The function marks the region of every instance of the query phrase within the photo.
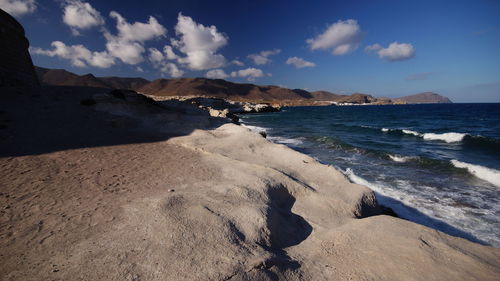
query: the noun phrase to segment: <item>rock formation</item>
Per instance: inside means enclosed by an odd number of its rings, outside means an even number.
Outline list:
[[[169,97],[162,97],[151,95],[149,97],[157,101],[167,101],[176,100],[189,103],[209,112],[210,116],[217,117],[228,118],[234,123],[238,124],[239,118],[236,114],[271,112],[277,112],[281,111],[281,107],[278,105],[274,105],[267,103],[255,103],[245,102],[227,101],[223,99],[217,98],[193,97],[177,97],[173,98]]]
[[[0,86],[38,86],[39,84],[30,55],[28,51],[29,46],[29,42],[25,36],[24,28],[10,15],[4,11],[0,9],[0,42],[2,42],[0,45]]]

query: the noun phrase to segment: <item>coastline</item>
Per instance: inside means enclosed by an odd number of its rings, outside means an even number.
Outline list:
[[[493,129],[485,129],[484,134],[466,126],[446,126],[436,122],[436,128],[425,120],[438,120],[437,114],[444,115],[449,112],[461,112],[462,107],[483,108],[482,106],[434,105],[438,114],[424,113],[428,106],[414,106],[414,110],[399,109],[395,107],[386,110],[382,108],[287,108],[281,113],[249,115],[240,115],[243,125],[250,125],[256,131],[265,130],[268,139],[283,144],[317,159],[320,163],[333,165],[353,182],[364,185],[375,191],[379,202],[391,208],[402,218],[439,230],[448,234],[499,248],[499,236],[496,225],[498,208],[495,192],[498,188],[498,180],[500,173],[494,156],[498,153],[493,149],[489,155],[480,157],[481,153],[499,145]],[[476,152],[477,160],[469,154],[469,149]],[[411,127],[411,121],[420,122],[419,126]],[[425,117],[421,119],[414,117],[420,113]],[[392,118],[400,120],[396,125]],[[468,149],[463,154],[461,149]],[[489,119],[484,119],[486,125]]]
[[[383,215],[373,192],[366,187],[349,182],[342,173],[286,146],[273,143],[243,127],[232,124],[195,106],[176,101],[157,104],[132,95],[122,98],[102,94],[102,90],[47,87],[36,91],[26,89],[5,91],[5,102],[1,109],[4,118],[12,120],[2,132],[1,170],[2,186],[1,247],[5,252],[0,256],[2,280],[36,280],[43,279],[66,280],[93,279],[160,280],[250,280],[285,279],[292,280],[370,279],[383,280],[409,279],[414,280],[497,280],[500,273],[500,250],[448,235],[414,223]],[[97,104],[88,106],[80,104],[83,99],[96,99]],[[92,134],[100,135],[103,139],[95,139]]]

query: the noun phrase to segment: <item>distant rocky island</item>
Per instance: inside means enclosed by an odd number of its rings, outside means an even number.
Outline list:
[[[402,101],[409,104],[430,103],[452,103],[452,101],[448,98],[432,92],[426,92],[418,94],[402,97],[397,99],[397,100]]]
[[[263,86],[247,83],[235,83],[221,79],[193,78],[158,79],[151,81],[141,78],[105,77],[97,77],[91,74],[79,75],[60,69],[50,69],[39,67],[35,67],[37,75],[42,84],[56,86],[81,86],[114,89],[126,89],[153,96],[168,97],[201,97],[220,98],[240,102],[267,103],[282,106],[340,105],[375,105],[429,103],[452,103],[448,98],[435,93],[427,92],[398,98],[374,97],[368,94],[356,93],[349,95],[337,94],[325,91],[317,91],[311,92],[300,89],[292,89],[271,85]]]

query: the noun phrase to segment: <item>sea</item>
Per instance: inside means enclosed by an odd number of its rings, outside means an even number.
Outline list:
[[[352,182],[366,186],[375,192],[379,203],[390,208],[400,217],[444,232],[451,235],[500,248],[500,104],[420,104],[411,105],[288,107],[281,112],[240,115],[242,124],[254,131],[266,133],[269,140],[282,144],[313,157],[321,163],[333,165]]]

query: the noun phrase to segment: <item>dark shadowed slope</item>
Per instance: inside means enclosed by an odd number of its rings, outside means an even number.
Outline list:
[[[38,67],[35,67],[35,70],[38,76],[41,83],[46,85],[63,86],[79,86],[90,87],[107,88],[111,87],[91,74],[81,75],[81,76],[62,69],[50,69]]]
[[[111,88],[120,89],[136,90],[149,83],[150,83],[150,81],[143,78],[137,77],[132,78],[120,77],[98,77],[98,79],[102,81],[111,87]]]

